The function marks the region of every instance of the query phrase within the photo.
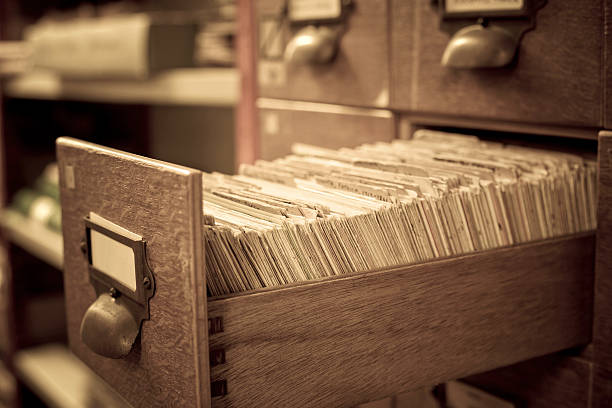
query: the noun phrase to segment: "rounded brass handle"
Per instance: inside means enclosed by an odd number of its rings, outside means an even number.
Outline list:
[[[128,355],[139,332],[139,325],[130,311],[125,305],[120,297],[114,297],[108,293],[103,293],[97,299],[87,310],[82,320],[80,331],[82,341],[94,352],[102,356],[110,358],[120,358]]]
[[[286,46],[284,57],[287,62],[297,65],[316,64],[324,64],[330,62],[337,53],[339,32],[327,26],[316,27],[311,25],[305,27],[298,31]]]
[[[484,26],[480,24],[475,24],[463,28],[455,33],[451,39],[442,57],[442,65],[455,68],[488,68],[501,67],[509,64],[514,57],[519,43],[518,39],[509,31],[499,26]]]

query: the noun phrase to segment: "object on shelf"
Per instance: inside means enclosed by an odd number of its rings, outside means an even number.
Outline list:
[[[137,103],[171,105],[194,105],[232,107],[239,101],[239,74],[235,68],[196,68],[194,69],[178,69],[167,71],[145,81],[121,80],[73,80],[63,79],[53,72],[45,71],[33,71],[7,81],[4,91],[7,96],[20,98],[81,100],[85,101],[119,103]]]
[[[59,179],[57,163],[50,163],[36,180],[33,187],[24,187],[15,194],[8,209],[3,210],[0,216],[0,222],[8,239],[56,268],[61,269],[63,264],[63,242],[61,234],[61,209],[59,199]]]
[[[92,18],[78,18],[66,21],[57,21],[46,19],[28,28],[24,36],[32,51],[31,62],[34,67],[50,69],[63,76],[87,79],[117,78],[130,79],[142,79],[167,69],[193,66],[194,43],[197,26],[193,23],[175,23],[171,21],[158,21],[148,14],[139,13]]]
[[[23,188],[16,193],[11,204],[11,208],[34,221],[39,223],[55,231],[61,231],[61,211],[59,199],[58,172],[56,163],[52,163],[47,166],[42,174],[37,179],[35,183],[35,190],[27,187]]]
[[[195,61],[199,65],[228,66],[229,67],[234,66],[236,62],[235,47],[235,22],[227,21],[229,22],[212,22],[207,24],[197,33],[196,42]]]
[[[30,64],[29,60],[30,54],[30,48],[26,42],[14,41],[0,41],[0,76],[6,76],[18,74],[25,72],[29,68]]]
[[[240,176],[204,175],[204,212],[206,216],[205,239],[208,290],[214,296],[284,285],[349,273],[387,268],[594,230],[596,226],[596,163],[574,155],[481,141],[476,137],[423,130],[415,132],[414,139],[366,145],[351,149],[334,150],[304,145],[294,145],[294,155],[270,162],[262,161],[240,167]]]

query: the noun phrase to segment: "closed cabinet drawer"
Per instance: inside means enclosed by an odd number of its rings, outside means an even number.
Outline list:
[[[535,13],[535,27],[523,35],[515,57],[508,65],[498,68],[455,68],[442,65],[443,56],[452,36],[442,30],[438,8],[428,0],[407,1],[392,0],[391,12],[392,108],[422,113],[512,121],[573,126],[596,127],[603,125],[602,94],[602,2],[597,0],[584,0],[570,1],[550,0]],[[410,33],[414,33],[413,47],[406,46]],[[470,49],[470,56],[477,53]]]
[[[367,109],[325,104],[297,102],[265,99],[260,99],[258,104],[260,121],[260,155],[262,159],[269,160],[275,159],[291,153],[291,144],[296,143],[312,144],[328,148],[352,147],[366,143],[392,140],[395,136],[395,128],[393,115],[390,111],[379,109]]]
[[[264,289],[218,297],[207,297],[202,214],[202,175],[198,171],[137,156],[64,137],[58,143],[65,257],[65,282],[70,348],[134,407],[174,406],[237,407],[284,407],[353,407],[361,403],[477,373],[590,342],[592,318],[594,239],[591,232],[381,270],[335,276],[282,287]],[[124,254],[125,247],[134,251],[126,264],[134,270],[96,260],[96,246]],[[92,240],[93,232],[104,234],[106,240]],[[91,320],[101,322],[105,330],[90,325]],[[137,336],[130,319],[138,317]]]
[[[335,56],[312,62],[307,51],[296,50],[300,43],[310,43],[316,41],[320,32],[314,32],[315,28],[307,22],[291,22],[289,15],[282,12],[286,4],[284,0],[257,0],[256,5],[256,16],[258,23],[258,73],[259,95],[265,97],[334,103],[361,106],[386,107],[389,101],[388,29],[387,0],[354,0],[350,6],[345,7],[341,18],[335,22],[319,24],[319,29],[332,36],[330,43],[336,47]],[[334,3],[334,1],[313,2],[303,1],[288,2],[300,5],[300,14],[308,13],[319,4]]]

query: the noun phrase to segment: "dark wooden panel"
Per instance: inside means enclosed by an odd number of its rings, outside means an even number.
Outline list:
[[[395,136],[395,126],[392,113],[386,110],[353,108],[331,105],[303,103],[293,103],[289,101],[272,101],[268,100],[260,104],[268,107],[259,109],[260,123],[260,143],[261,159],[273,159],[284,156],[290,153],[291,145],[297,142],[306,143],[329,148],[352,147],[365,143],[381,141],[391,141]]]
[[[598,185],[599,192],[598,207],[598,222],[596,260],[595,292],[593,343],[593,355],[595,366],[595,377],[593,391],[593,408],[600,408],[609,407],[612,400],[612,267],[612,132],[606,131],[600,133],[599,144],[599,169],[598,174],[599,178]]]
[[[13,320],[13,295],[12,290],[13,286],[11,269],[8,261],[5,241],[1,238],[0,243],[0,360],[11,358],[13,352],[15,341],[15,336]]]
[[[272,61],[263,59],[261,53],[258,66],[260,96],[267,97],[334,103],[350,105],[384,107],[389,105],[388,19],[388,0],[355,0],[353,10],[349,15],[345,33],[341,36],[340,47],[337,57],[330,63],[318,66],[292,66],[279,59]],[[258,21],[274,18],[285,4],[285,0],[256,0],[256,10]],[[283,24],[281,33],[283,50],[297,29],[289,29],[288,24]],[[269,67],[274,68],[271,72]]]
[[[60,175],[65,260],[64,264],[69,342],[73,352],[85,362],[135,407],[170,406],[208,406],[209,372],[208,365],[205,287],[201,230],[201,174],[197,171],[129,154],[68,138],[59,138],[57,147]],[[79,332],[81,320],[87,308],[95,299],[95,293],[89,282],[87,262],[80,249],[80,243],[84,236],[83,218],[92,211],[144,237],[147,242],[148,262],[156,278],[156,292],[150,303],[151,320],[143,323],[141,334],[131,353],[124,359],[114,360],[101,357],[93,353],[82,343]],[[74,172],[74,186],[66,182],[66,166],[71,166]]]
[[[593,377],[593,363],[577,357],[572,357],[561,354],[555,354],[526,361],[507,367],[483,373],[463,379],[466,382],[493,394],[517,403],[520,408],[589,408],[590,387]]]
[[[461,70],[442,67],[440,61],[450,37],[439,29],[439,16],[429,0],[404,1],[392,0],[393,36],[406,36],[404,31],[413,30],[417,33],[414,42],[414,48],[401,46],[401,42],[394,41],[391,52],[392,66],[403,67],[412,66],[411,81],[394,70],[392,82],[392,107],[424,113],[487,118],[510,121],[597,127],[602,125],[602,5],[601,0],[551,0],[538,12],[535,30],[527,32],[522,39],[516,62],[507,67],[496,69]],[[401,18],[412,7],[416,7],[416,18],[412,23]]]
[[[608,1],[603,1],[603,6],[605,18],[604,25],[604,37],[603,41],[604,51],[603,83],[604,89],[604,126],[608,129],[612,129],[612,4]]]
[[[228,395],[212,399],[215,407],[323,406],[350,407],[397,393],[496,368],[577,345],[587,343],[591,340],[594,243],[593,235],[583,235],[501,249],[384,271],[373,272],[209,301],[209,317],[222,317],[224,332],[210,336],[211,348],[225,347],[226,362],[212,368],[212,380],[227,379]]]

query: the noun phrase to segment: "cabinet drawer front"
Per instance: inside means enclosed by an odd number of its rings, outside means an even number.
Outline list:
[[[395,124],[393,115],[390,111],[379,109],[369,109],[353,108],[335,105],[274,100],[260,100],[258,104],[259,108],[260,128],[260,146],[261,158],[270,160],[290,154],[292,144],[298,142],[329,148],[354,147],[361,144],[382,141],[391,141],[395,136]]]
[[[355,0],[353,6],[345,18],[345,26],[339,40],[339,49],[334,59],[330,63],[297,65],[285,62],[283,56],[285,48],[302,26],[292,27],[285,21],[277,28],[278,17],[285,3],[285,0],[257,0],[256,5],[256,16],[258,23],[258,73],[259,95],[265,97],[302,100],[364,106],[387,107],[389,100],[388,39],[387,0]]]
[[[455,69],[441,66],[441,58],[451,37],[440,29],[440,18],[436,8],[427,0],[406,1],[392,0],[392,88],[392,107],[415,112],[547,124],[596,127],[602,125],[602,3],[597,0],[580,0],[572,1],[550,0],[536,15],[534,29],[523,34],[515,60],[507,67],[482,69]],[[407,32],[415,32],[414,48],[404,46],[402,39],[408,36]],[[410,3],[416,7],[414,19],[405,18],[409,13]]]
[[[208,400],[208,353],[199,351],[200,346],[207,344],[206,317],[205,276],[200,273],[203,269],[203,250],[201,232],[201,174],[197,171],[141,157],[68,138],[59,138],[56,146],[59,164],[65,261],[64,266],[64,279],[69,343],[70,349],[134,407],[177,406],[200,406]],[[89,263],[81,248],[85,235],[84,217],[89,215],[90,211],[142,237],[146,242],[146,260],[154,276],[155,292],[149,303],[150,319],[143,321],[140,333],[127,357],[116,359],[106,358],[92,352],[82,340],[80,333],[81,322],[86,311],[97,298],[90,280]],[[109,332],[108,342],[113,338]]]

